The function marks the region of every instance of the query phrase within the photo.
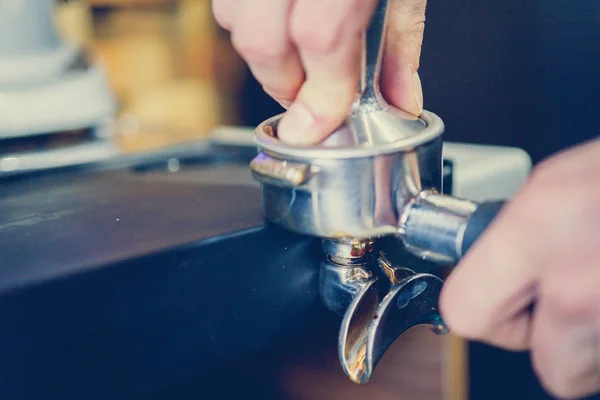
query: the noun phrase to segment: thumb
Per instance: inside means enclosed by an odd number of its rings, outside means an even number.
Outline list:
[[[405,111],[415,115],[420,115],[423,109],[423,95],[421,83],[418,73],[425,23],[426,0],[393,0],[391,4],[382,70],[381,85],[382,94],[388,102]]]

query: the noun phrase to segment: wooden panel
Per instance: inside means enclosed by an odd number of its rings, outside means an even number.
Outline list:
[[[425,327],[416,327],[405,334],[392,345],[379,364],[370,382],[364,385],[355,385],[343,373],[339,364],[335,346],[328,342],[333,339],[329,337],[323,339],[323,347],[315,349],[307,349],[282,363],[281,389],[282,397],[287,399],[308,400],[365,400],[466,400],[463,364],[464,356],[459,343],[451,336],[436,336]]]

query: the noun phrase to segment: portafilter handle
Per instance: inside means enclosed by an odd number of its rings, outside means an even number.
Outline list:
[[[408,204],[401,215],[399,227],[399,235],[407,250],[420,258],[444,264],[457,264],[477,240],[491,224],[506,204],[506,200],[483,201],[479,203],[433,192],[423,191]]]

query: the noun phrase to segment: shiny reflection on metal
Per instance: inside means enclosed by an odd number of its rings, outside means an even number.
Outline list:
[[[277,130],[281,115],[268,119],[258,126],[253,134],[260,153],[251,164],[254,176],[262,185],[266,219],[279,225],[300,233],[326,238],[365,238],[396,234],[399,216],[405,205],[422,190],[433,190],[441,192],[442,172],[442,144],[443,122],[435,114],[425,111],[418,117],[412,116],[388,104],[379,91],[379,78],[384,34],[386,30],[388,0],[379,0],[364,38],[365,46],[357,97],[344,124],[320,144],[304,146],[290,145],[278,139]]]
[[[429,325],[435,334],[444,334],[448,332],[439,314],[438,303],[443,281],[437,277],[427,274],[417,274],[412,270],[393,265],[382,253],[374,251],[353,252],[352,248],[376,249],[371,241],[326,240],[322,245],[327,257],[321,264],[320,281],[320,291],[322,300],[329,310],[343,316],[338,339],[338,349],[340,362],[344,371],[353,382],[360,384],[369,381],[377,364],[391,344],[404,332],[417,325]],[[340,264],[346,260],[351,264]]]
[[[372,240],[347,240],[341,239],[339,240],[324,240],[321,245],[325,255],[325,260],[321,263],[320,282],[320,293],[323,302],[328,309],[339,315],[343,315],[354,297],[374,280],[372,272],[377,262],[377,254]]]
[[[381,296],[383,281],[375,279],[366,284],[353,300],[346,312],[339,335],[339,354],[343,369],[352,381],[358,384],[363,384],[369,381],[377,365],[387,350],[404,332],[418,325],[428,325],[435,334],[446,334],[448,330],[440,316],[438,306],[439,296],[443,283],[438,277],[428,274],[415,274],[402,280],[396,285],[390,286],[388,292]]]
[[[251,162],[250,167],[253,174],[255,176],[259,179],[267,179],[274,180],[280,183],[285,182],[292,186],[298,186],[306,182],[310,175],[310,166],[308,165],[295,162],[275,159],[263,153],[258,156]]]
[[[469,218],[476,209],[478,205],[471,201],[459,199],[429,191],[424,191],[417,196],[407,205],[400,220],[399,233],[407,249],[416,255],[428,260],[451,264],[457,263],[462,256],[462,244],[465,231]]]
[[[415,147],[423,145],[440,136],[443,131],[443,122],[435,114],[425,111],[418,117],[410,114],[388,103],[381,94],[379,84],[385,36],[387,28],[389,0],[378,0],[363,39],[364,46],[357,92],[349,114],[338,129],[317,145],[289,146],[277,139],[277,129],[281,115],[266,120],[256,129],[255,138],[258,145],[267,152],[281,153],[291,157],[325,159],[332,159],[366,157],[409,151]]]
[[[333,262],[329,260],[324,260],[321,265],[320,278],[320,292],[321,298],[325,306],[331,311],[338,315],[343,315],[355,296],[375,279],[376,279],[368,269],[362,266],[344,266]]]
[[[401,278],[395,284],[385,280],[381,277],[373,277],[361,284],[346,311],[340,329],[338,342],[340,362],[344,371],[353,382],[363,384],[369,381],[377,365],[386,351],[404,332],[418,325],[429,325],[434,334],[446,334],[448,330],[442,320],[438,308],[438,302],[443,283],[438,277],[428,274],[417,274],[411,271],[411,275]],[[403,268],[402,273],[408,272]]]
[[[414,274],[414,271],[410,270],[410,269],[393,265],[383,254],[380,254],[378,261],[378,264],[381,270],[392,285],[397,285],[401,280],[410,276]]]
[[[343,159],[292,159],[282,154],[260,153],[251,165],[254,176],[261,184],[263,197],[265,201],[265,217],[274,223],[300,233],[326,238],[366,238],[397,234],[398,219],[405,205],[423,189],[441,191],[442,173],[442,142],[439,138],[423,146],[393,154]],[[278,160],[310,166],[310,176],[298,184],[288,179],[277,179],[276,176],[297,175],[286,169],[288,164],[279,164],[277,173],[265,174],[263,160],[267,157]]]
[[[373,127],[373,131],[378,130],[386,130],[393,129],[390,125],[397,121],[402,126],[414,132],[410,134],[404,134],[405,138],[400,140],[374,144],[356,143],[351,129],[345,124],[332,133],[323,141],[317,144],[310,145],[296,145],[292,146],[280,140],[277,135],[278,125],[284,114],[276,115],[262,122],[254,131],[254,142],[264,151],[277,154],[283,154],[291,158],[306,159],[332,159],[368,157],[407,151],[426,144],[440,136],[444,130],[444,124],[440,117],[430,111],[424,110],[418,118],[399,110],[393,110],[387,109],[394,118],[387,118]]]
[[[377,249],[375,241],[369,238],[365,239],[346,239],[324,240],[322,242],[322,248],[328,258],[341,265],[358,265],[365,264],[377,257]]]

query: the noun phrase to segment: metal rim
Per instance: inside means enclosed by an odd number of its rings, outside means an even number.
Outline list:
[[[433,140],[442,135],[444,131],[444,124],[440,117],[431,112],[424,110],[420,117],[426,124],[426,128],[419,134],[409,138],[389,144],[369,147],[322,147],[318,145],[310,145],[300,146],[287,144],[276,138],[266,132],[267,128],[272,129],[280,120],[283,114],[279,114],[264,121],[254,130],[254,141],[261,149],[281,155],[302,159],[329,159],[352,158],[368,157],[405,151],[409,150]]]

